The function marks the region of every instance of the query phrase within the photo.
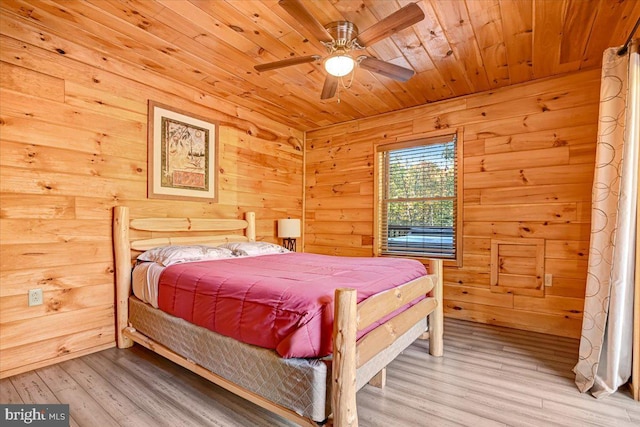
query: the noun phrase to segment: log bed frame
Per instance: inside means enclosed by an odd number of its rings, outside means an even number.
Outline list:
[[[390,290],[377,294],[358,304],[356,291],[352,289],[337,289],[335,295],[335,311],[333,337],[332,386],[331,400],[333,413],[327,424],[342,427],[358,425],[356,402],[356,370],[379,352],[387,348],[400,336],[424,317],[429,316],[429,332],[425,332],[421,338],[430,340],[429,351],[432,356],[443,356],[442,260],[427,260],[427,268],[431,274]],[[215,245],[231,241],[256,241],[255,214],[249,211],[245,215],[246,220],[228,219],[160,218],[129,219],[129,208],[117,205],[114,209],[113,231],[115,256],[117,344],[119,348],[127,348],[137,343],[165,357],[237,395],[303,426],[318,427],[317,423],[211,372],[147,337],[128,324],[128,301],[131,294],[131,276],[132,262],[139,253],[150,248],[175,244],[208,244]],[[374,329],[356,343],[356,333],[421,295],[428,295],[426,299]],[[379,387],[384,385],[385,371],[384,369],[369,382]],[[148,238],[131,238],[134,233]],[[245,233],[236,235],[230,232],[239,230]]]

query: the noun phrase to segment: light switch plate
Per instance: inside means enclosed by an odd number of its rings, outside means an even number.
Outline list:
[[[544,275],[544,284],[546,287],[550,287],[552,286],[553,278],[552,274],[548,273]]]

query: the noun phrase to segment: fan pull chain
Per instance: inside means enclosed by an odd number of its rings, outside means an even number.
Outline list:
[[[339,83],[340,82],[337,87],[337,101],[338,105],[341,101],[340,94],[341,87],[345,89],[350,89],[353,83],[354,79],[355,73],[357,66],[351,71],[350,76],[350,78],[348,84],[345,84],[344,77],[345,76],[341,76],[339,79]]]

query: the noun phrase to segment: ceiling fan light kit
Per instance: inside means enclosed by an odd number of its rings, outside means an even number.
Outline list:
[[[355,62],[353,58],[346,54],[338,54],[329,57],[325,61],[324,66],[326,71],[330,74],[336,77],[342,77],[347,75],[353,71],[355,66]]]
[[[356,65],[364,69],[401,82],[406,81],[414,75],[414,70],[364,55],[354,58],[352,52],[365,49],[366,47],[394,34],[424,19],[425,15],[419,6],[415,3],[410,3],[370,27],[360,34],[356,25],[348,21],[340,21],[332,22],[324,26],[318,22],[305,7],[302,0],[280,0],[279,5],[310,32],[326,47],[328,55],[324,62],[324,68],[328,74],[325,80],[320,99],[328,99],[335,96],[338,85],[338,80],[354,72]],[[289,66],[318,61],[321,57],[316,55],[292,58],[254,66],[257,71],[262,72]],[[351,84],[344,87],[350,88]]]

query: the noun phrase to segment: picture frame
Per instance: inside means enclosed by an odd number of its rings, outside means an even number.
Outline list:
[[[218,156],[218,137],[219,123],[190,113],[149,100],[148,105],[148,198],[217,202],[218,196],[217,186]]]

